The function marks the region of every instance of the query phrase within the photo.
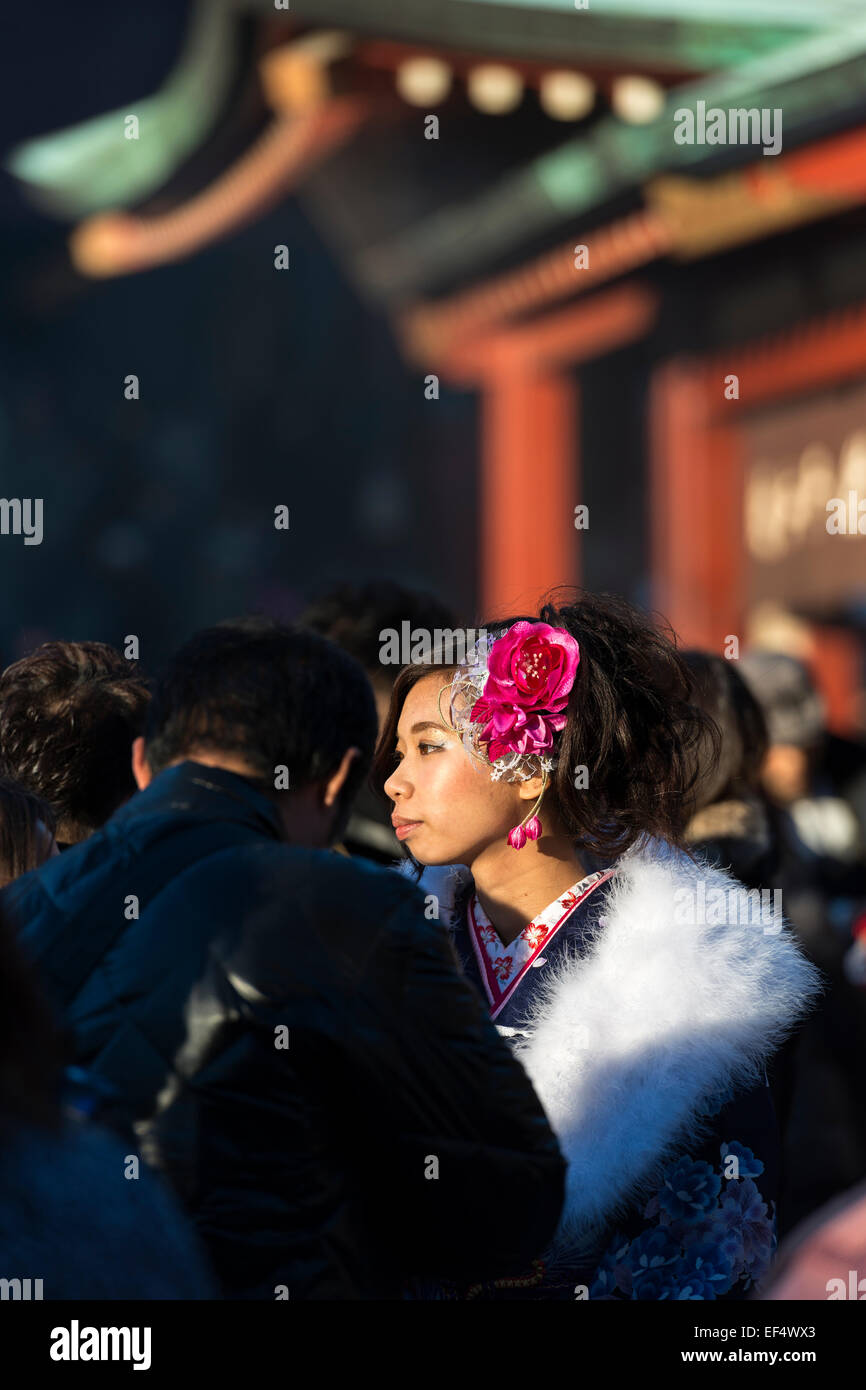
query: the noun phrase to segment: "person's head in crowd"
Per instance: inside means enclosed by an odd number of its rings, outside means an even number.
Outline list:
[[[529,869],[532,855],[567,856],[570,844],[603,859],[616,858],[644,835],[681,843],[687,798],[697,774],[695,752],[699,738],[714,736],[710,720],[690,701],[691,675],[672,641],[645,615],[617,596],[567,592],[559,601],[544,604],[539,613],[484,624],[491,654],[496,652],[496,639],[517,623],[544,624],[564,632],[577,644],[579,655],[561,725],[552,733],[555,764],[545,790],[545,775],[522,766],[493,777],[490,762],[467,747],[451,720],[453,664],[410,665],[397,678],[386,726],[377,749],[373,775],[391,799],[411,856],[423,864],[491,862],[499,855],[503,871]],[[542,834],[513,856],[509,831],[523,822],[540,795]],[[552,652],[527,650],[518,657],[530,670],[529,684],[554,661]]]
[[[825,713],[822,698],[815,688],[805,665],[794,657],[775,651],[754,650],[745,654],[739,661],[740,672],[762,709],[767,723],[769,743],[762,774],[764,787],[773,801],[783,806],[808,794],[813,764],[825,730]]]
[[[736,662],[702,651],[687,651],[682,654],[693,678],[692,700],[712,719],[719,736],[716,741],[704,737],[696,751],[699,775],[694,788],[690,818],[686,830],[686,840],[717,864],[734,869],[736,876],[749,885],[772,868],[773,834],[761,783],[761,772],[768,746],[767,729],[761,708],[736,669]]]
[[[136,1182],[111,1181],[109,1175],[122,1172],[130,1138],[110,1135],[102,1120],[91,1124],[92,1103],[99,1083],[82,1068],[67,1066],[71,1042],[43,992],[38,970],[19,943],[20,927],[0,901],[0,1243],[6,1275],[36,1275],[41,1297],[62,1300],[211,1298],[217,1295],[198,1243],[173,1199],[147,1172]],[[89,1103],[83,1112],[71,1105],[73,1085],[83,1087]]]
[[[863,1270],[866,1266],[866,1183],[860,1182],[836,1196],[802,1220],[782,1242],[768,1278],[762,1282],[757,1297],[765,1301],[813,1301],[864,1300]]]
[[[58,852],[54,836],[55,816],[49,804],[26,790],[9,778],[0,777],[0,889],[31,869],[37,867]]]
[[[288,840],[321,848],[339,839],[349,815],[353,797],[369,769],[376,738],[377,720],[372,692],[362,668],[351,656],[317,633],[256,617],[226,622],[195,634],[176,654],[155,686],[145,736],[135,740],[132,765],[138,786],[144,790],[160,771],[188,760],[234,772],[253,782],[278,805]]]
[[[401,668],[400,664],[383,663],[381,658],[387,632],[402,633],[404,622],[409,624],[409,631],[423,632],[432,633],[454,629],[456,621],[453,611],[433,594],[408,588],[388,579],[361,584],[344,583],[332,587],[311,602],[299,620],[303,625],[328,637],[352,655],[364,667],[373,687],[381,732],[389,709],[392,687]]]
[[[736,668],[736,663],[714,654],[690,649],[682,654],[693,678],[693,699],[711,718],[719,730],[720,740],[712,745],[704,739],[698,750],[700,773],[694,796],[696,811],[722,801],[739,800],[759,793],[761,786],[761,771],[768,748],[768,732],[761,707]]]
[[[97,830],[136,789],[130,766],[132,741],[143,732],[149,693],[135,662],[126,660],[118,650],[103,642],[48,642],[6,668],[0,677],[0,772],[50,804],[55,814],[57,843],[64,845],[80,842]]]

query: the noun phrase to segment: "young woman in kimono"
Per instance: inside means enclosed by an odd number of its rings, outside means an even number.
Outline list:
[[[462,666],[410,665],[398,677],[375,768],[394,809],[393,822],[435,899],[464,969],[531,1078],[569,1163],[566,1203],[555,1243],[529,1270],[504,1270],[501,1280],[431,1296],[625,1299],[745,1298],[768,1268],[775,1246],[778,1137],[764,1067],[820,990],[817,976],[777,912],[748,898],[733,876],[678,847],[698,777],[719,740],[715,725],[690,702],[690,673],[672,643],[639,612],[616,598],[582,595],[532,616],[493,624]]]

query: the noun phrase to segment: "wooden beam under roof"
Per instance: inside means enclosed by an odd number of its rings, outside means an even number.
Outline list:
[[[866,202],[866,131],[865,127],[711,180],[665,178],[648,185],[648,207],[586,233],[578,233],[526,264],[442,300],[418,304],[401,317],[401,335],[409,353],[421,361],[448,355],[456,344],[465,353],[474,341],[509,321],[521,320],[593,290],[665,255],[691,260]],[[585,264],[578,265],[575,253],[580,244],[586,249]]]

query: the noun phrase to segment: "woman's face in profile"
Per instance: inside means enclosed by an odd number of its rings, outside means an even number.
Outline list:
[[[419,680],[408,693],[399,718],[395,751],[397,766],[385,783],[384,790],[394,803],[393,823],[397,834],[420,863],[433,865],[456,863],[469,864],[492,843],[506,841],[509,830],[523,818],[526,808],[513,783],[491,780],[489,767],[467,753],[458,734],[444,726],[439,710],[439,694],[448,679],[448,672],[436,672]],[[447,709],[447,695],[443,697],[443,707]]]

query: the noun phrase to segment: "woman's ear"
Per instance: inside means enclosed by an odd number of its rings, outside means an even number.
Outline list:
[[[539,797],[545,784],[543,775],[540,774],[519,783],[518,784],[518,793],[520,798],[526,801],[533,802]]]

